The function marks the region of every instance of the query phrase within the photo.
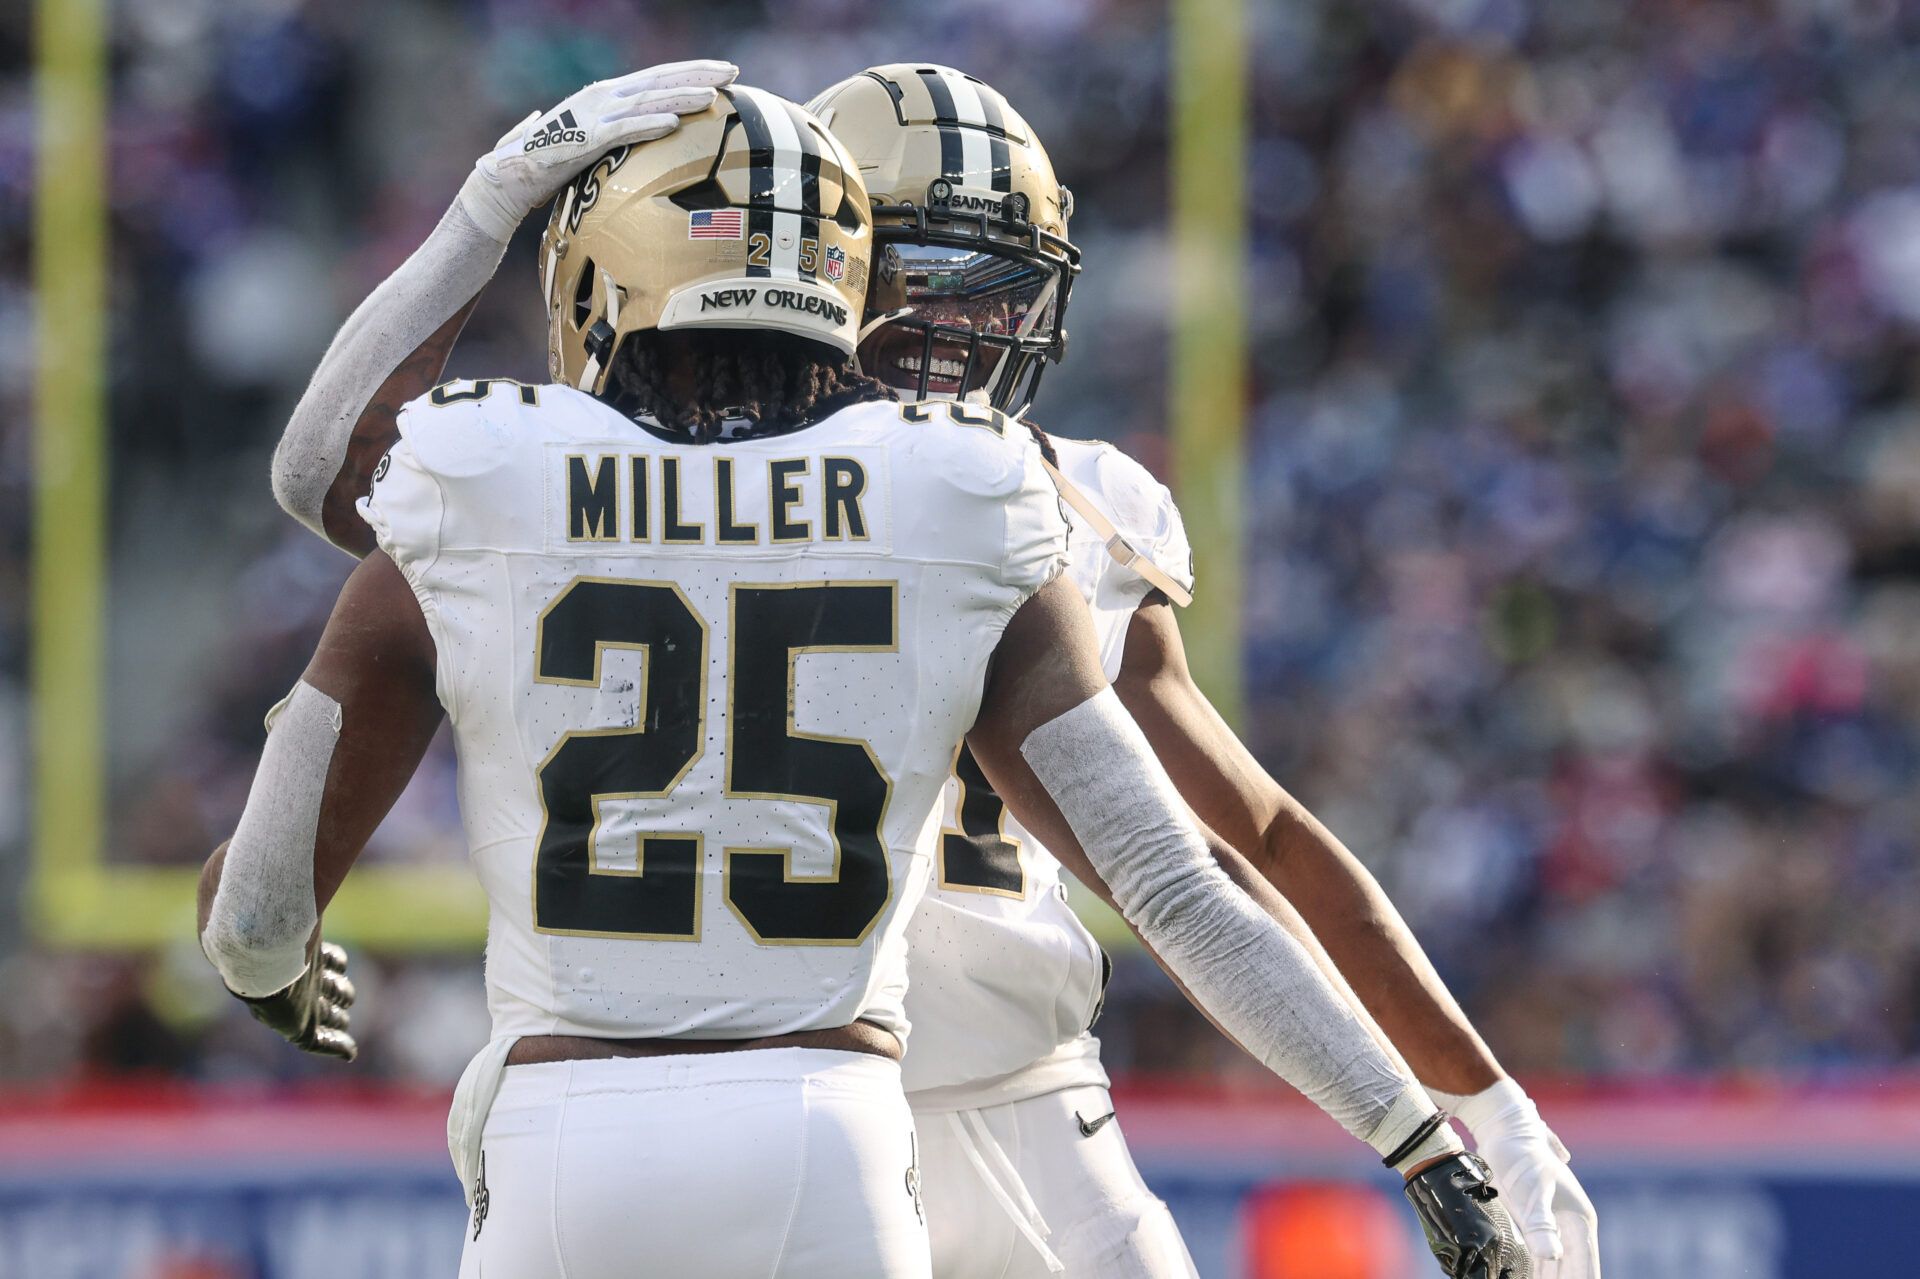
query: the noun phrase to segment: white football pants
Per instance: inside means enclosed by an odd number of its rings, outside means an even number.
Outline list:
[[[860,1053],[788,1048],[691,1055],[509,1066],[484,1126],[482,1187],[468,1221],[461,1279],[908,1279],[928,1279],[929,1257],[915,1168],[915,1137],[896,1062]]]
[[[1124,1142],[1107,1089],[1087,1085],[979,1110],[916,1112],[921,1180],[932,1243],[933,1275],[942,1279],[1194,1279],[1195,1269],[1168,1209],[1145,1185]]]

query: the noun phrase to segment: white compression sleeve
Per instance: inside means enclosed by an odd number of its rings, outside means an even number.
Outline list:
[[[1145,738],[1110,688],[1032,732],[1020,749],[1057,804],[1122,910],[1215,1019],[1248,1050],[1384,1156],[1394,1151],[1435,1112],[1425,1093],[1401,1074],[1299,942],[1236,887],[1219,867]],[[1417,1149],[1427,1156],[1461,1148],[1445,1125]]]
[[[355,424],[378,388],[408,356],[486,286],[504,254],[506,242],[487,231],[469,210],[473,194],[465,188],[418,250],[362,302],[336,334],[288,423],[273,458],[272,485],[276,499],[287,512],[324,537],[323,502],[345,460]]]
[[[242,816],[229,846],[201,946],[232,991],[256,998],[284,989],[305,971],[307,944],[317,923],[313,862],[322,796],[341,725],[341,706],[333,699],[302,680],[269,717],[269,736]]]

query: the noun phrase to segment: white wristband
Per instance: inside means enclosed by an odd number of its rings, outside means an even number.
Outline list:
[[[503,246],[509,243],[527,211],[517,210],[500,185],[476,165],[460,189],[457,199],[460,206],[478,229]]]

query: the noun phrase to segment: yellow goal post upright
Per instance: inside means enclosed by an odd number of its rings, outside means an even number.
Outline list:
[[[36,357],[33,440],[34,484],[30,566],[31,874],[26,923],[43,944],[93,949],[133,949],[187,942],[191,938],[197,868],[134,866],[110,857],[104,697],[108,604],[106,352],[108,45],[108,0],[35,0],[36,165],[33,257]],[[370,866],[357,871],[328,911],[328,934],[385,948],[439,948],[476,945],[483,931],[484,903],[473,877],[461,866]]]
[[[1245,208],[1248,128],[1247,38],[1244,0],[1172,0],[1172,121],[1170,162],[1173,308],[1168,405],[1173,480],[1189,538],[1197,553],[1195,598],[1182,619],[1182,635],[1197,682],[1229,722],[1239,728],[1242,714],[1242,616],[1245,542],[1244,459],[1247,227]]]

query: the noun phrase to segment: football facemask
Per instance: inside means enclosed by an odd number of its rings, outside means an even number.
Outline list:
[[[892,240],[878,250],[867,314],[887,318],[863,338],[859,351],[862,369],[913,399],[960,399],[984,397],[997,405],[1017,406],[1029,392],[1036,364],[1054,350],[1060,279],[1057,269],[990,249]]]

